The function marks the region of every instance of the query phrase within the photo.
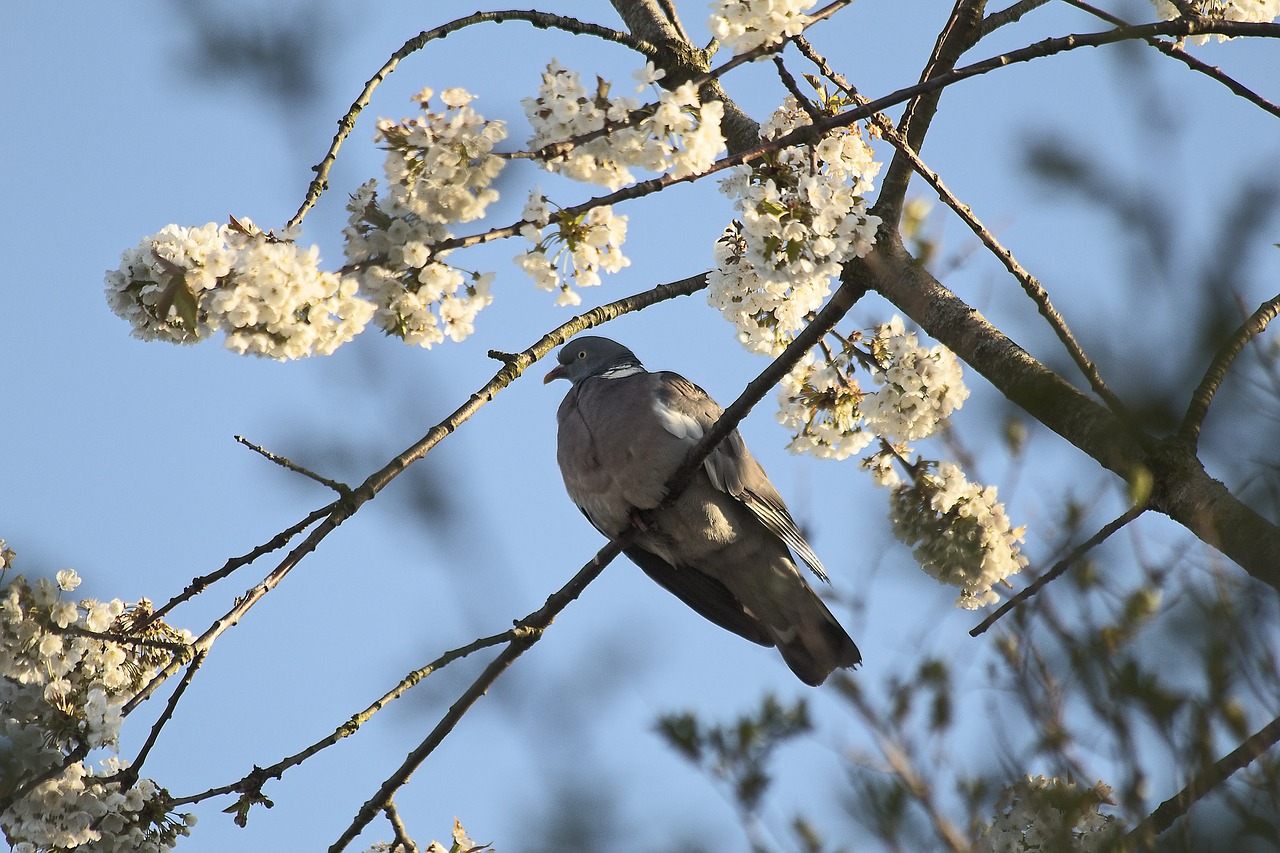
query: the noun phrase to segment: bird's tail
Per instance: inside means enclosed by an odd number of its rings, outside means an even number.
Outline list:
[[[859,665],[862,659],[857,646],[814,592],[810,591],[815,605],[798,625],[791,626],[785,631],[773,631],[773,637],[785,662],[797,677],[810,686],[819,686],[836,668],[850,668]]]

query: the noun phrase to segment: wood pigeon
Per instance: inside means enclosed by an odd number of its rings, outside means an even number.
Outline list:
[[[598,530],[613,539],[635,524],[641,532],[625,554],[656,581],[710,621],[762,646],[777,646],[789,668],[807,685],[820,685],[835,668],[855,667],[862,659],[855,644],[800,574],[792,551],[825,581],[822,565],[798,529],[782,499],[735,429],[706,460],[674,505],[655,511],[666,495],[664,485],[723,411],[704,390],[673,372],[648,372],[629,349],[605,337],[579,336],[564,346],[544,382],[566,377],[573,385],[558,409],[558,460],[569,496]]]

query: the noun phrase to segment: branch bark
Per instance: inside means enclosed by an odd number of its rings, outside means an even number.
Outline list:
[[[1157,439],[1143,433],[1048,369],[915,263],[895,233],[882,232],[875,252],[865,261],[848,264],[845,275],[877,291],[994,385],[1005,397],[1106,468],[1129,480],[1149,474],[1153,485],[1148,507],[1173,519],[1266,584],[1280,591],[1280,529],[1239,500],[1219,481],[1210,477],[1188,443],[1176,437]]]

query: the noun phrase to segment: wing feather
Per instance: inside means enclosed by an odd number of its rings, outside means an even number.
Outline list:
[[[798,528],[780,496],[761,467],[750,454],[738,431],[734,430],[705,460],[704,468],[714,488],[741,501],[766,528],[776,535],[824,582],[829,582],[823,565]],[[722,415],[723,409],[701,388],[678,374],[663,372],[651,374],[656,384],[654,409],[666,431],[681,440],[690,450]]]

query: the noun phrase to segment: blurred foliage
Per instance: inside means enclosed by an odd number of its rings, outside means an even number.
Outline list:
[[[768,765],[773,753],[786,742],[812,730],[804,699],[786,706],[770,693],[762,698],[759,709],[740,716],[732,723],[718,724],[704,723],[693,710],[663,715],[657,722],[657,730],[676,751],[713,780],[726,786],[754,849],[766,850],[760,831],[758,818],[764,795],[770,784]],[[798,817],[792,827],[806,850],[821,850],[821,842],[808,824]]]

